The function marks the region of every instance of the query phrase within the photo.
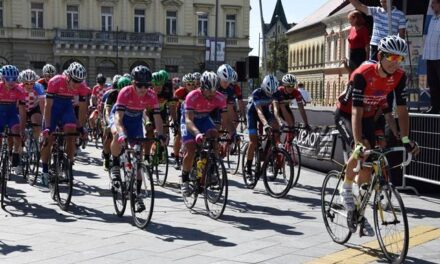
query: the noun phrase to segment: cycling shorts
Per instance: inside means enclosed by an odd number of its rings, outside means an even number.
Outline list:
[[[55,130],[57,125],[60,125],[62,127],[72,127],[76,128],[77,124],[76,123],[77,119],[75,116],[74,106],[72,104],[70,99],[65,99],[64,98],[65,102],[59,101],[54,101],[52,107],[51,112],[50,125],[49,127],[51,131]]]
[[[252,104],[248,104],[247,107],[247,122],[249,135],[257,135],[257,126],[258,122],[262,122],[259,119],[256,108]],[[269,123],[271,123],[274,117],[273,115],[270,111],[268,107],[263,107],[263,113],[266,119]]]
[[[41,114],[41,111],[39,105],[37,105],[37,106],[31,109],[27,112],[27,119],[29,119],[35,114]]]
[[[354,144],[354,140],[352,128],[351,118],[351,114],[346,113],[341,111],[338,108],[335,112],[335,121],[336,127],[345,143],[349,146],[353,148]],[[362,118],[362,138],[367,140],[372,148],[376,145],[376,136],[375,132],[376,128],[376,123],[373,116],[366,118]]]
[[[122,122],[126,132],[128,138],[142,138],[143,136],[143,126],[142,115],[135,116],[133,117],[128,115],[124,115],[123,118]],[[116,129],[114,122],[114,114],[113,112],[110,116],[110,125],[109,125],[112,130],[112,131]]]
[[[0,108],[0,132],[3,132],[4,127],[7,125],[10,130],[15,129],[16,126],[19,126],[19,115],[17,109],[16,104],[10,104],[6,105],[2,105]]]

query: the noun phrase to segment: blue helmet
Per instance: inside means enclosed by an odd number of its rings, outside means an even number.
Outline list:
[[[7,81],[11,82],[12,81],[17,81],[19,75],[19,71],[17,67],[13,65],[4,65],[2,69],[2,78]]]
[[[261,87],[264,92],[269,96],[271,97],[278,87],[278,82],[277,78],[273,75],[266,75],[263,80],[261,84]]]

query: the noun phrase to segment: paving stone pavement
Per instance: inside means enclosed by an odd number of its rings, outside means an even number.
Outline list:
[[[177,185],[179,172],[171,168],[167,188],[156,187],[154,211],[151,224],[143,231],[133,225],[129,209],[122,218],[115,215],[109,186],[108,174],[103,170],[99,151],[90,146],[78,156],[75,168],[75,192],[72,200],[73,204],[68,212],[64,212],[51,200],[47,189],[41,186],[30,186],[14,175],[8,185],[10,197],[5,210],[0,210],[0,263],[192,263],[305,263],[333,253],[371,241],[377,238],[360,238],[355,234],[345,246],[332,242],[323,223],[320,204],[320,191],[324,174],[303,168],[298,186],[292,189],[286,198],[274,199],[265,194],[263,183],[259,184],[254,191],[243,188],[241,175],[229,175],[229,201],[223,217],[216,221],[204,215],[204,201],[199,199],[194,212],[186,208]],[[410,228],[425,225],[440,228],[440,198],[426,196],[418,197],[407,192],[403,197],[408,213]],[[440,263],[440,239],[436,239],[409,249],[407,261],[411,263]],[[377,263],[385,261],[377,257]]]

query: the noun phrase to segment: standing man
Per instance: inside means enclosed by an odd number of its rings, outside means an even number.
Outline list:
[[[388,17],[387,0],[380,0],[381,7],[367,6],[363,4],[358,0],[349,0],[352,5],[358,10],[369,16],[373,16],[373,30],[371,39],[370,44],[370,60],[374,60],[377,61],[378,45],[380,42],[380,40],[388,35]],[[404,13],[393,6],[391,10],[392,20],[392,30],[391,35],[398,35],[405,40],[406,20]]]
[[[427,79],[428,85],[430,89],[431,99],[431,107],[426,113],[433,114],[440,114],[440,51],[439,47],[440,43],[440,0],[432,0],[431,7],[434,13],[430,21],[427,34],[425,39],[425,43],[423,53],[423,57],[427,62]]]
[[[303,83],[299,83],[298,85],[298,89],[301,94],[302,98],[303,98],[304,106],[307,104],[312,102],[312,99],[309,93],[305,88]]]

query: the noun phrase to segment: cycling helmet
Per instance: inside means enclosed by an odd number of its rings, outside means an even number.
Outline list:
[[[206,71],[201,75],[200,82],[200,86],[202,90],[206,90],[215,91],[217,88],[219,83],[219,79],[216,73],[211,71]]]
[[[19,71],[17,67],[13,65],[4,65],[2,69],[2,78],[7,81],[11,82],[12,81],[17,81],[19,75]]]
[[[232,82],[235,83],[238,81],[238,75],[236,71],[234,69],[232,76]]]
[[[84,67],[84,66],[77,62],[72,62],[74,63],[71,63],[67,70],[68,75],[75,81],[77,82],[81,82],[85,80],[87,75],[86,70]]]
[[[137,82],[140,83],[149,85],[150,84],[152,79],[152,75],[150,70],[148,67],[141,65],[134,67],[131,73],[132,79]]]
[[[42,71],[43,75],[47,75],[52,76],[56,75],[56,70],[55,66],[54,66],[50,64],[46,64],[45,66],[44,64]]]
[[[22,82],[34,82],[38,80],[39,78],[39,77],[34,71],[30,69],[27,69],[23,71],[19,74],[20,76],[19,81]]]
[[[163,69],[158,72],[163,75],[163,77],[165,80],[166,82],[169,78],[169,75],[167,71]]]
[[[118,74],[117,74],[113,76],[112,82],[112,86],[113,88],[117,88],[118,81],[121,77],[122,79],[122,76]]]
[[[378,50],[388,54],[399,55],[404,57],[407,56],[408,51],[408,47],[404,39],[403,39],[396,35],[391,35],[393,36],[388,36],[381,39],[379,45]]]
[[[172,80],[172,84],[176,87],[180,87],[181,85],[181,81],[179,77],[174,77]]]
[[[261,87],[265,93],[269,96],[272,96],[273,94],[276,90],[278,86],[278,82],[277,78],[273,75],[266,75],[263,80],[261,84]]]
[[[217,71],[217,74],[220,79],[228,82],[232,82],[233,78],[233,74],[234,70],[229,64],[224,64],[220,66]]]
[[[125,87],[130,85],[131,84],[131,80],[128,78],[123,76],[118,79],[116,89],[120,90]]]
[[[167,77],[166,75],[159,71],[160,72],[154,72],[152,75],[152,79],[151,81],[154,85],[159,86],[163,86],[167,79],[166,77]]]
[[[292,74],[285,74],[282,78],[282,83],[286,85],[295,85],[297,84],[297,80],[296,77]]]
[[[201,80],[201,76],[202,76],[199,72],[195,72],[194,71],[193,76],[195,80],[196,81],[200,81]]]
[[[106,77],[101,73],[99,73],[96,78],[96,82],[99,84],[104,84],[106,81]]]
[[[182,82],[185,84],[190,82],[194,82],[195,81],[194,76],[190,73],[186,74],[185,74],[182,79]]]

